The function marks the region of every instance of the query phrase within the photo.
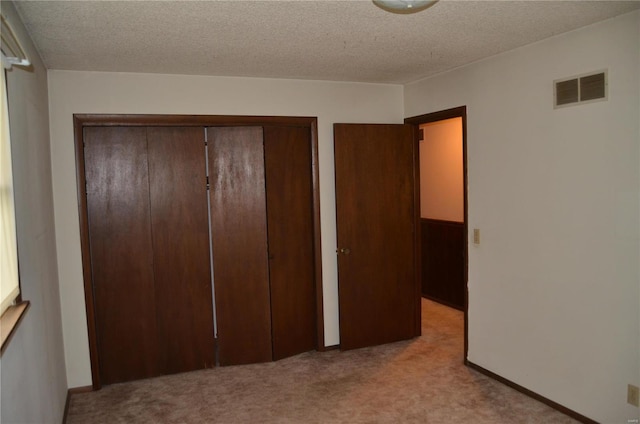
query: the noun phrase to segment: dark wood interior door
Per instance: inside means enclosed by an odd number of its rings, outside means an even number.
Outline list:
[[[150,212],[146,128],[101,127],[84,129],[84,152],[92,277],[95,307],[95,323],[97,330],[97,347],[99,354],[99,374],[103,385],[159,375],[158,358],[158,330],[156,318],[157,313],[154,295],[153,251]]]
[[[310,133],[309,128],[297,127],[264,127],[264,155],[265,165],[269,255],[269,269],[271,296],[271,307],[273,359],[277,360],[316,348],[315,331],[316,326],[315,307],[314,261],[314,236],[312,208],[312,171]]]
[[[210,201],[211,229],[218,338],[219,364],[230,365],[270,361],[272,357],[271,324],[267,235],[263,134],[262,127],[207,127],[210,186]]]
[[[408,339],[416,335],[416,319],[418,312],[419,288],[416,270],[416,231],[417,217],[415,183],[415,147],[413,127],[409,125],[374,125],[334,124],[334,133],[339,293],[340,341],[341,349],[351,349]]]
[[[159,346],[159,357],[162,374],[168,374],[213,367],[215,363],[212,296],[209,247],[206,177],[205,135],[203,127],[151,127],[147,129],[151,212],[153,235],[153,250]]]

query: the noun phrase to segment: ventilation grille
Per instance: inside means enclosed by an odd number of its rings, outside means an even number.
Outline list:
[[[607,100],[607,71],[600,71],[600,72],[563,79],[554,81],[554,108],[576,105],[590,102]]]

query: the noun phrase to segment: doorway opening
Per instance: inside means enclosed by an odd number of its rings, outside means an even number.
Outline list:
[[[416,140],[417,164],[416,183],[420,187],[419,252],[419,263],[422,297],[459,310],[464,313],[464,362],[467,363],[468,339],[468,298],[467,283],[468,277],[467,172],[466,139],[466,106],[454,108],[404,119],[405,123],[414,125],[417,135]]]

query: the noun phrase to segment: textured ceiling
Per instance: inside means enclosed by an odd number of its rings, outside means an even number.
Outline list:
[[[564,32],[640,8],[640,1],[464,1],[442,0],[430,9],[413,15],[397,15],[383,11],[368,0],[317,1],[16,1],[16,6],[49,69],[290,78],[387,83],[406,83]]]

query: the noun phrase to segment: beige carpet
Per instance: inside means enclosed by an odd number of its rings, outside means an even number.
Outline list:
[[[83,423],[309,423],[462,423],[486,424],[541,423],[575,423],[578,422],[500,383],[463,366],[463,313],[423,299],[423,336],[414,340],[352,351],[310,352],[272,363],[219,368],[108,386],[98,392],[72,395],[67,424]]]

